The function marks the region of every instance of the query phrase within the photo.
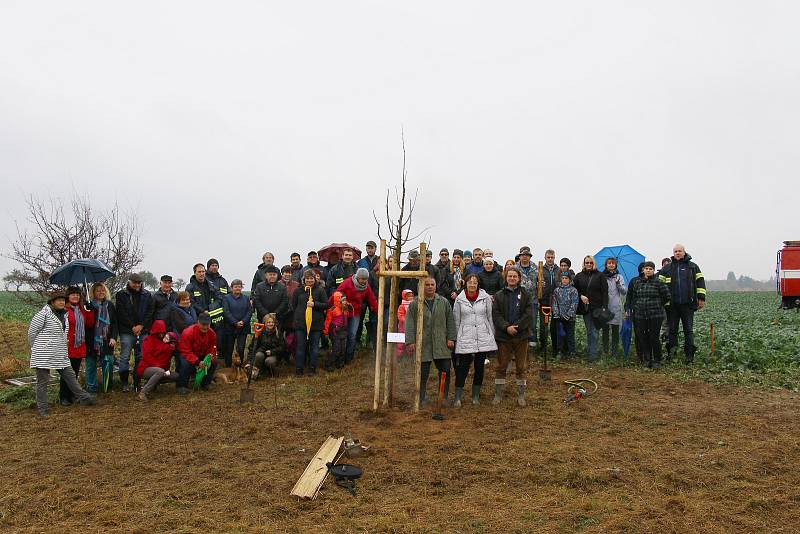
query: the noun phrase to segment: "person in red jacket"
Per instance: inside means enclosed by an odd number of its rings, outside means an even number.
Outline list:
[[[217,351],[216,346],[216,333],[210,328],[211,318],[208,312],[201,312],[198,317],[198,322],[186,328],[181,335],[179,345],[179,374],[177,388],[179,394],[189,394],[188,384],[190,379],[194,377],[197,370],[205,368],[204,360],[207,355],[211,355],[211,364],[207,369],[207,373],[201,383],[201,389],[208,390],[210,386],[216,366]]]
[[[150,334],[142,343],[142,357],[135,371],[140,378],[145,380],[145,384],[136,399],[147,402],[149,396],[156,388],[160,382],[176,380],[176,375],[170,373],[170,365],[178,337],[174,332],[167,333],[165,321],[161,320],[154,320],[150,330]]]
[[[377,313],[377,300],[369,284],[369,271],[364,268],[359,268],[354,275],[344,280],[336,289],[344,295],[347,302],[353,307],[353,317],[360,317],[363,303],[366,301],[373,313]],[[353,359],[356,343],[356,335],[359,321],[350,321],[348,325],[348,332],[347,345],[345,357],[345,365],[350,363]],[[331,295],[328,303],[329,307],[333,305],[333,296]]]
[[[91,333],[94,326],[94,314],[85,304],[81,290],[77,287],[72,286],[67,289],[66,319],[68,323],[67,334],[67,342],[68,356],[76,377],[79,377],[80,367],[86,356],[87,346],[87,332]],[[62,377],[60,381],[59,397],[61,405],[68,406],[74,403],[74,396]]]

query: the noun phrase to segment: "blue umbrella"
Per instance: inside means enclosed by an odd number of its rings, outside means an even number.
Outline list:
[[[115,275],[113,271],[102,261],[95,259],[76,259],[56,269],[49,277],[49,282],[54,285],[66,286],[73,285],[82,284],[86,285],[90,282],[101,282]]]
[[[639,276],[638,267],[641,262],[645,261],[645,257],[629,245],[609,246],[603,248],[594,255],[597,269],[601,271],[604,269],[605,261],[609,258],[613,258],[617,259],[618,270],[623,277],[626,285],[634,278]]]

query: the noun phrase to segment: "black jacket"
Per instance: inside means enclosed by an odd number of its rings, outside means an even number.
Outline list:
[[[532,296],[525,288],[518,286],[519,293],[518,296],[510,288],[506,287],[497,292],[494,296],[494,303],[492,309],[492,315],[495,328],[495,337],[496,341],[507,341],[519,339],[526,339],[530,337],[532,333],[533,318],[532,309],[533,311]],[[518,318],[513,323],[509,321],[509,315],[508,310],[511,305],[517,306],[518,312]],[[507,333],[507,328],[515,324],[518,328],[517,334],[513,338]],[[517,299],[516,304],[510,299]]]
[[[449,261],[443,261],[441,260],[434,265],[438,271],[437,285],[437,293],[448,299],[449,302],[453,303],[453,299],[451,297],[452,292],[456,291],[454,278],[450,270],[450,265]]]
[[[666,315],[665,310],[665,306],[669,304],[670,297],[669,288],[655,276],[648,279],[641,276],[631,280],[626,297],[625,306],[626,311],[630,312],[634,319],[663,319]]]
[[[206,277],[203,283],[198,282],[193,274],[185,290],[189,293],[193,308],[199,316],[203,311],[207,311],[211,315],[212,327],[216,330],[223,326],[223,319],[222,296],[217,287]]]
[[[132,334],[132,328],[137,325],[141,325],[144,327],[142,333],[144,334],[148,332],[153,322],[154,302],[151,294],[143,287],[138,295],[127,287],[117,293],[115,303],[117,315],[117,322],[119,334]]]
[[[218,273],[207,272],[206,277],[217,289],[221,295],[222,299],[223,297],[230,292],[229,285],[227,281],[223,276]]]
[[[399,282],[399,294],[402,295],[402,292],[407,289],[411,291],[416,296],[418,292],[418,278],[402,278]],[[437,280],[437,294],[438,292],[438,269],[433,265],[427,263],[426,270],[430,276]],[[418,271],[420,266],[413,267],[409,264],[407,264],[400,270],[405,271]],[[447,297],[449,302],[449,294]]]
[[[340,261],[340,262],[329,270],[326,281],[326,288],[328,296],[330,297],[339,285],[345,280],[355,274],[358,268],[355,261],[348,264],[346,264]]]
[[[328,307],[328,298],[324,289],[318,282],[312,289],[312,295],[314,302],[313,306],[311,330],[316,331],[323,331],[326,314]],[[293,325],[296,330],[306,330],[305,316],[308,300],[308,292],[304,286],[300,286],[294,291],[290,304],[290,310],[293,315]]]
[[[551,270],[545,262],[540,272],[541,272],[543,284],[542,285],[542,297],[539,301],[540,304],[544,306],[549,306],[552,294],[555,288],[560,285],[560,275],[561,271],[559,265],[554,264]],[[537,280],[537,296],[538,294],[538,278]]]
[[[269,284],[266,282],[261,282],[257,285],[252,297],[255,307],[257,315],[257,321],[261,322],[264,316],[269,313],[275,313],[277,322],[280,325],[288,312],[289,306],[288,295],[286,286],[278,281],[273,284]]]
[[[172,331],[170,317],[172,305],[177,302],[177,292],[173,291],[168,295],[163,293],[160,289],[151,294],[154,302],[154,320],[162,320],[165,322],[168,332]]]
[[[679,279],[678,272],[680,267],[685,266],[688,270],[688,278],[689,286],[688,290],[689,304],[696,310],[698,300],[706,300],[706,290],[704,276],[698,265],[691,261],[691,256],[687,253],[683,259],[679,261],[672,257],[672,262],[663,267],[659,272],[658,276],[659,280],[668,286],[674,302],[679,292]]]
[[[188,327],[197,322],[197,313],[191,305],[185,310],[176,304],[172,304],[170,311],[170,323],[173,331],[179,335]]]
[[[578,291],[580,296],[587,296],[589,300],[589,306],[584,305],[579,299],[577,315],[585,315],[595,309],[608,308],[608,283],[605,275],[595,269],[595,270],[588,272],[584,270],[578,273],[572,282]]]
[[[489,272],[483,270],[478,275],[480,288],[490,295],[494,295],[503,288],[504,284],[502,274],[496,270]]]
[[[251,285],[251,289],[250,290],[252,294],[254,292],[257,285],[265,280],[265,276],[267,264],[261,263],[257,268],[254,275]]]

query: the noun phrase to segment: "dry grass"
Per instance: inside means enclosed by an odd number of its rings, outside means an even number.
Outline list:
[[[0,467],[0,527],[18,531],[248,532],[796,532],[800,506],[800,422],[796,414],[797,393],[722,387],[696,382],[681,384],[661,375],[633,370],[595,371],[580,367],[556,367],[553,385],[530,385],[527,408],[513,406],[511,394],[500,408],[489,406],[490,385],[484,385],[484,406],[449,410],[443,423],[404,410],[371,413],[371,361],[362,357],[353,368],[312,378],[270,380],[256,382],[256,405],[240,406],[238,386],[219,387],[210,393],[178,397],[168,387],[147,405],[134,402],[132,396],[114,392],[94,408],[53,408],[51,417],[41,421],[30,411],[14,411],[0,406],[2,463]],[[297,502],[288,493],[327,434],[350,433],[373,446],[376,454],[353,461],[365,469],[355,499],[328,480],[316,502]],[[601,383],[599,395],[565,407],[560,379],[591,375]],[[402,391],[410,391],[407,369]]]

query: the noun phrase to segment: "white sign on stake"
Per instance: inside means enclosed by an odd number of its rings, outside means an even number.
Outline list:
[[[387,341],[391,343],[405,343],[405,334],[403,333],[387,333]]]

